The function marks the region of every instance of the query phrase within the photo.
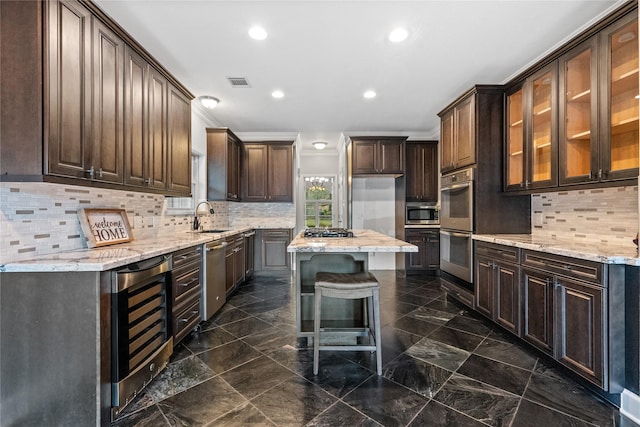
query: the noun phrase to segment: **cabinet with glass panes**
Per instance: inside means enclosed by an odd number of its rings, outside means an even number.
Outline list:
[[[559,59],[560,84],[559,82],[560,102],[559,111],[564,120],[560,120],[559,133],[560,137],[559,160],[560,164],[559,179],[561,184],[581,182],[593,179],[590,175],[592,168],[592,154],[597,152],[597,52],[596,36],[569,51]]]
[[[561,119],[559,132],[560,184],[605,181],[637,177],[638,159],[638,34],[637,12],[609,26],[560,58],[560,115]]]
[[[632,179],[638,176],[639,156],[638,118],[639,114],[638,55],[638,7],[630,4],[590,29],[559,50],[557,56],[550,56],[537,65],[545,67],[535,73],[507,84],[505,154],[505,191],[521,191],[570,185]]]
[[[525,190],[553,186],[557,185],[556,136],[557,105],[556,94],[556,63],[554,62],[528,78],[520,85],[514,87],[507,92],[507,120],[506,153],[506,173],[505,190]]]
[[[601,118],[601,157],[598,173],[606,180],[629,178],[638,176],[639,110],[639,79],[638,72],[639,66],[638,23],[637,12],[619,21],[602,31],[600,35],[600,46],[606,51],[601,57],[600,69],[604,74],[601,78]]]

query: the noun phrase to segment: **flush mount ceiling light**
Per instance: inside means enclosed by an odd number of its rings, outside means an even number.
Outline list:
[[[218,98],[210,96],[204,96],[200,98],[200,100],[201,104],[206,108],[211,109],[215,108],[220,102]]]
[[[315,149],[320,150],[324,149],[328,144],[326,142],[322,141],[317,141],[312,143]]]
[[[388,38],[390,42],[397,43],[402,42],[408,38],[408,32],[406,29],[402,28],[396,28],[390,33]]]
[[[266,39],[268,34],[267,33],[265,29],[259,26],[255,26],[251,28],[250,28],[248,32],[249,36],[254,39],[257,40],[262,40]]]
[[[371,99],[376,97],[376,92],[372,90],[368,90],[364,92],[363,97],[367,99]]]
[[[280,90],[274,90],[271,94],[272,97],[277,99],[282,98],[284,97],[284,93]]]

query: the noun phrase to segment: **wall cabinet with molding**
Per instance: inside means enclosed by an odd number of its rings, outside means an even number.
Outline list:
[[[0,179],[4,181],[42,181],[120,189],[155,192],[178,196],[190,196],[191,141],[190,136],[190,101],[194,96],[181,85],[133,39],[93,3],[67,0],[44,2],[2,2],[0,14],[2,37],[2,103],[0,134],[3,142],[0,148]],[[158,76],[161,86],[151,86],[152,73]]]
[[[438,159],[437,146],[438,141],[407,141],[405,147],[406,156],[405,179],[405,200],[408,202],[425,202],[436,203],[438,200],[438,179],[439,177],[437,159]]]
[[[405,168],[404,161],[406,137],[351,137],[351,164],[353,176],[362,175],[378,175],[382,174],[397,175],[404,174]]]
[[[630,181],[638,176],[639,113],[637,96],[639,88],[638,79],[639,58],[638,51],[638,19],[637,2],[629,2],[615,12],[594,25],[508,84],[507,97],[505,152],[505,191],[531,192],[537,189],[549,189],[588,184],[610,185],[618,181]]]
[[[207,200],[218,200],[239,201],[241,196],[240,187],[241,159],[241,141],[229,128],[207,128]]]
[[[247,202],[293,202],[293,149],[292,142],[275,142],[245,143],[242,146],[243,159],[242,164],[242,201]]]

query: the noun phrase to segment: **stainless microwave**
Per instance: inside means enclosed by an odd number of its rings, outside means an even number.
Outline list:
[[[406,203],[406,219],[405,223],[408,225],[436,225],[440,223],[438,209],[435,204],[426,204],[417,202],[419,203]]]

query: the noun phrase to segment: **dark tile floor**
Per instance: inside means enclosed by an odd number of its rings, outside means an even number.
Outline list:
[[[570,379],[558,368],[487,321],[471,313],[455,302],[447,300],[435,277],[397,277],[393,271],[374,271],[381,285],[383,377],[375,376],[375,356],[367,352],[321,352],[319,375],[312,375],[313,351],[301,347],[295,335],[294,286],[290,273],[260,274],[242,286],[217,315],[203,324],[201,332],[191,335],[178,346],[168,367],[130,406],[113,426],[378,426],[633,426],[616,409]]]

